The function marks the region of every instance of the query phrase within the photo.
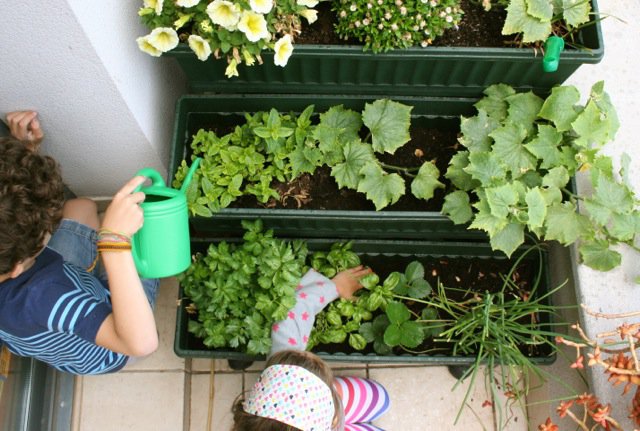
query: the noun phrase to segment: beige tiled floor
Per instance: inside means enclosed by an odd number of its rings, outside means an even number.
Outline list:
[[[73,431],[228,431],[232,423],[231,409],[233,402],[242,391],[252,386],[264,364],[257,362],[244,372],[230,369],[225,360],[179,359],[173,351],[178,286],[175,279],[166,279],[162,284],[155,313],[161,342],[159,350],[151,356],[128,367],[120,373],[113,375],[77,378],[76,384]],[[465,394],[466,384],[452,390],[456,382],[445,367],[373,365],[369,366],[347,363],[333,363],[336,374],[367,376],[382,383],[390,393],[392,404],[390,411],[375,423],[386,431],[461,430],[496,430],[493,408],[484,401],[494,401],[485,388],[480,377],[456,425],[453,424]],[[517,409],[509,409],[510,420],[506,429],[516,431],[527,429],[523,413]]]

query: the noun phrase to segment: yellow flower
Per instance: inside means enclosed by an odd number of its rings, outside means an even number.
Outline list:
[[[225,75],[229,78],[236,76],[239,76],[237,69],[237,61],[234,59],[232,59],[227,67],[225,71]]]
[[[232,31],[236,29],[241,13],[240,7],[232,2],[225,0],[215,0],[208,5],[206,11],[212,22]]]
[[[308,23],[311,24],[317,21],[317,11],[313,9],[306,9],[302,11],[301,10],[300,15],[307,19]]]
[[[199,0],[176,0],[176,5],[179,6],[187,8],[195,6],[201,1]]]
[[[249,41],[256,42],[261,39],[270,38],[270,34],[267,28],[267,23],[263,15],[250,11],[244,11],[238,24],[238,29],[243,32]]]
[[[211,53],[211,49],[210,45],[207,40],[206,40],[200,36],[196,35],[190,35],[188,39],[188,43],[190,48],[194,51],[199,60],[203,61],[207,60]]]
[[[144,0],[144,7],[154,9],[156,15],[160,15],[162,13],[164,0]]]
[[[162,52],[166,52],[174,48],[178,45],[179,41],[178,36],[176,32],[173,28],[165,27],[160,27],[154,29],[150,34],[146,36],[149,44],[150,44],[158,50]]]
[[[318,3],[320,1],[316,0],[297,0],[297,5],[304,6],[310,8],[311,8],[315,7]]]
[[[249,2],[252,10],[257,13],[266,14],[270,12],[273,6],[273,1],[271,0],[250,0]]]
[[[285,35],[275,43],[274,49],[275,53],[274,58],[274,65],[283,67],[286,66],[287,62],[293,51],[293,47],[290,35]]]
[[[152,56],[157,57],[161,56],[162,52],[153,46],[148,40],[148,35],[146,36],[137,38],[136,40],[138,44],[139,49],[144,52]]]

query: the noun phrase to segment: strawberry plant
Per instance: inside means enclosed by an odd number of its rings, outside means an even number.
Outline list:
[[[614,170],[612,159],[599,151],[603,145],[613,139],[619,126],[616,112],[603,88],[603,82],[595,84],[585,105],[579,104],[580,94],[573,86],[555,87],[548,98],[543,99],[531,93],[517,93],[507,85],[493,85],[485,91],[486,96],[475,104],[479,114],[470,118],[462,118],[460,142],[465,148],[454,156],[445,175],[458,188],[446,196],[442,211],[458,224],[470,222],[470,228],[488,232],[492,248],[503,251],[509,256],[524,242],[526,231],[543,240],[556,240],[566,246],[579,240],[579,253],[585,264],[598,270],[607,271],[620,264],[621,256],[612,246],[622,243],[635,248],[634,241],[640,230],[640,216],[638,202],[626,179],[628,158],[624,159],[619,177]],[[570,179],[579,172],[585,173],[593,192],[578,195],[570,189]]]
[[[209,245],[206,255],[197,254],[188,270],[178,277],[185,293],[193,304],[190,308],[197,310],[197,320],[189,320],[189,331],[201,338],[207,347],[229,347],[251,354],[267,354],[271,346],[271,330],[272,324],[285,318],[288,310],[295,305],[295,288],[303,274],[304,264],[307,254],[306,244],[302,241],[285,241],[274,238],[271,231],[263,232],[260,220],[252,223],[242,221],[245,231],[243,244],[237,245],[224,242]]]
[[[445,187],[438,179],[439,173],[433,162],[429,161],[415,167],[400,167],[383,163],[375,155],[385,153],[392,154],[410,140],[409,132],[411,107],[383,98],[367,104],[361,113],[345,108],[341,105],[335,106],[316,116],[313,115],[313,105],[307,107],[300,115],[278,113],[274,108],[269,112],[258,112],[252,115],[246,114],[244,124],[236,126],[233,132],[220,137],[212,131],[199,130],[190,144],[194,155],[203,159],[187,192],[187,201],[192,214],[207,217],[228,206],[241,195],[253,195],[262,203],[280,196],[274,186],[275,181],[288,182],[304,173],[313,173],[318,166],[328,165],[339,188],[346,187],[365,194],[378,210],[396,202],[406,191],[405,179],[409,179],[411,192],[418,198],[431,199],[435,189]],[[189,168],[184,160],[176,173],[174,186],[179,187]]]

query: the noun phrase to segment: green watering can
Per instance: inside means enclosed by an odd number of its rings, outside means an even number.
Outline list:
[[[139,171],[136,175],[147,177],[153,182],[148,188],[140,186],[136,189],[145,193],[145,200],[140,205],[143,211],[144,219],[143,227],[132,236],[132,252],[137,271],[142,278],[159,278],[172,276],[180,273],[187,269],[191,262],[190,242],[186,196],[186,191],[197,168],[201,159],[199,158],[194,161],[185,178],[181,188],[177,190],[166,186],[163,178],[157,171],[151,168],[145,168]]]

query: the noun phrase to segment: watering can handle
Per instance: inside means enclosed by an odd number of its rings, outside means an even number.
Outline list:
[[[152,168],[144,168],[137,172],[135,176],[143,176],[152,180],[152,186],[160,186],[165,187],[165,182],[163,178],[159,172]],[[143,184],[140,184],[133,192],[137,192],[141,190]]]
[[[200,156],[194,160],[183,181],[180,191],[184,193],[185,193],[188,187],[192,180],[193,176],[198,168],[201,161],[201,160]]]

